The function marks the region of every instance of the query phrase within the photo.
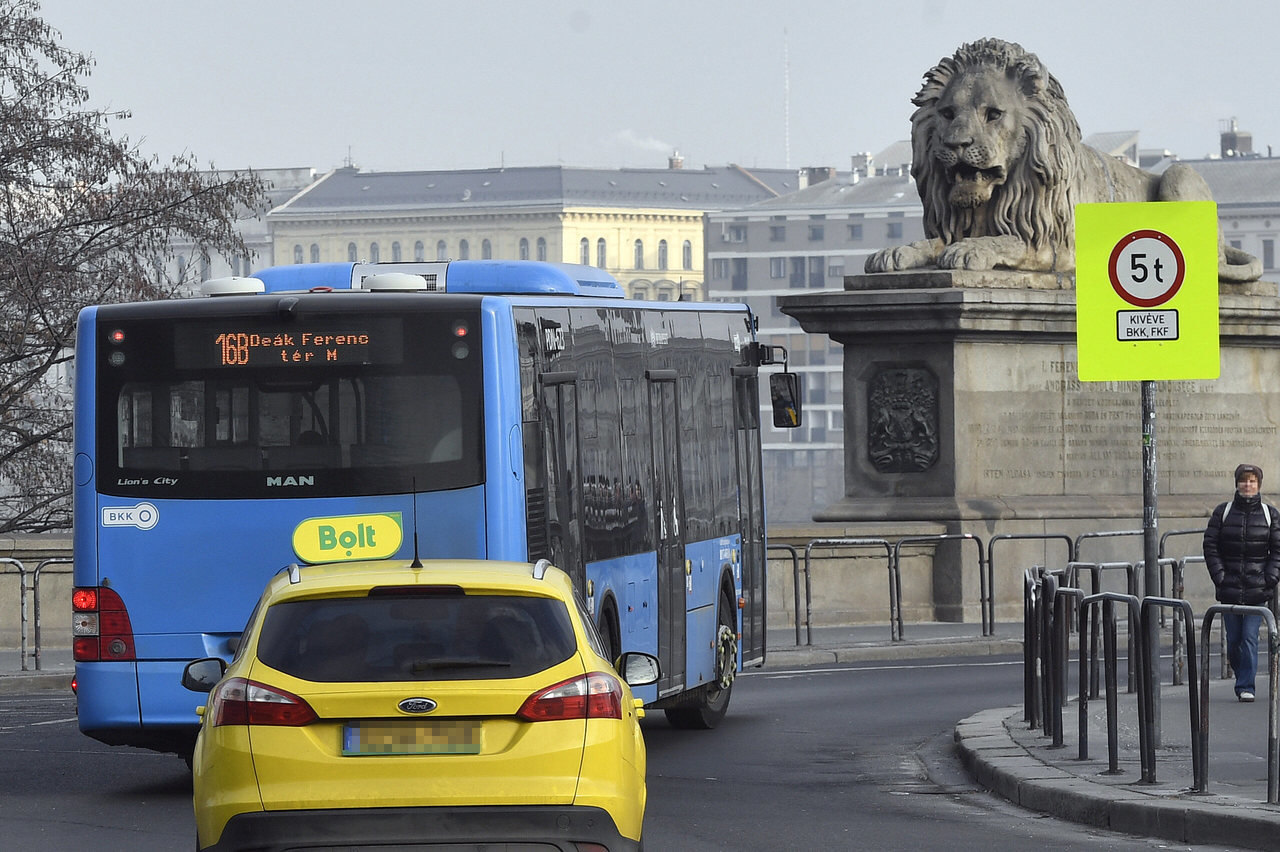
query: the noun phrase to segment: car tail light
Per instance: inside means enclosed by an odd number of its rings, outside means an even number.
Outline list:
[[[532,722],[554,720],[594,718],[622,718],[622,688],[617,678],[601,672],[594,672],[549,687],[531,695],[523,704],[517,713],[519,717]]]
[[[212,726],[229,725],[304,726],[317,720],[317,715],[305,700],[291,693],[240,677],[235,677],[222,682],[215,689],[210,702]]]
[[[76,662],[101,661],[132,661],[136,659],[134,640],[130,618],[122,599],[113,589],[106,587],[77,587],[72,594],[73,618],[73,657]]]

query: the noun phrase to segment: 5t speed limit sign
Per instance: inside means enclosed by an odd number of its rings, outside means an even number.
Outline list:
[[[1152,202],[1134,203],[1083,204],[1076,207],[1077,356],[1080,380],[1101,381],[1213,378],[1219,374],[1217,275],[1217,213],[1213,202]]]

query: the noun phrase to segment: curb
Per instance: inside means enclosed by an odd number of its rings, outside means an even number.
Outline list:
[[[1119,832],[1192,844],[1208,844],[1266,850],[1275,848],[1280,831],[1280,811],[1260,803],[1222,795],[1154,794],[1132,787],[1118,787],[1095,783],[1041,761],[1015,740],[1008,726],[1023,724],[1021,705],[980,712],[956,724],[954,737],[960,761],[979,784],[1016,805],[1062,819]]]
[[[41,671],[11,672],[0,674],[0,695],[11,695],[37,691],[63,689],[70,693],[74,672],[69,669],[39,670]]]
[[[971,636],[939,639],[847,645],[836,647],[812,646],[790,646],[766,650],[765,669],[771,669],[805,665],[928,659],[930,658],[1011,655],[1023,654],[1022,639],[996,638],[975,640]]]

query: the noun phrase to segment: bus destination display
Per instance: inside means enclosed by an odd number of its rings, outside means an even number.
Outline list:
[[[264,328],[252,323],[221,322],[216,324],[205,323],[175,331],[174,347],[175,367],[187,369],[252,367],[337,366],[359,364],[397,364],[402,362],[401,322],[397,319],[366,319],[359,320],[334,320],[302,327],[292,323],[285,327]]]

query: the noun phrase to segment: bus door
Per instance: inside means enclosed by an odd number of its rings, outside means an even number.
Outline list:
[[[549,559],[572,577],[575,586],[585,596],[585,573],[582,557],[580,526],[581,508],[580,468],[578,447],[576,373],[571,371],[542,373],[540,377],[546,471],[546,504]]]
[[[766,546],[760,450],[758,372],[755,367],[734,367],[733,374],[735,411],[734,424],[737,486],[741,536],[742,593],[744,600],[741,646],[743,664],[762,661],[765,653],[765,576]]]
[[[659,696],[684,688],[686,664],[686,569],[682,529],[683,505],[681,490],[679,432],[677,396],[677,373],[673,370],[648,370],[650,428],[654,481],[653,496],[657,567],[657,593],[659,604],[659,657],[663,674],[658,685]]]

